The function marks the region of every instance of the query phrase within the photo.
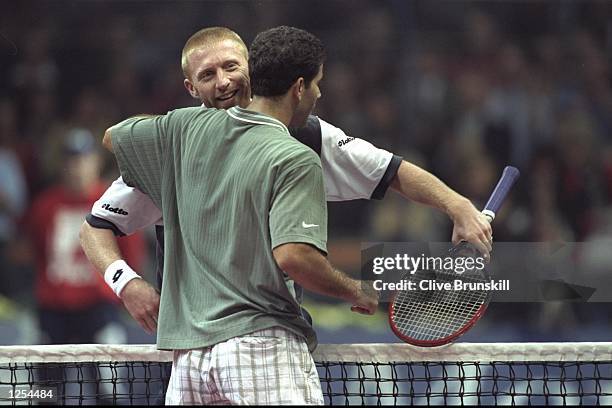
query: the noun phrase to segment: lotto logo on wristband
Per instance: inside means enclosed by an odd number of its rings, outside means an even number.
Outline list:
[[[113,283],[117,283],[117,282],[119,279],[123,274],[123,269],[120,269],[114,274],[112,279]]]
[[[122,260],[117,260],[110,265],[106,270],[104,276],[104,280],[111,288],[116,295],[120,296],[122,289],[132,280],[141,277]]]

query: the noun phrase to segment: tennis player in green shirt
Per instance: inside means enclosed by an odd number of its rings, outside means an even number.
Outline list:
[[[327,213],[320,159],[314,151],[291,137],[286,126],[302,126],[320,96],[319,83],[323,75],[324,49],[318,38],[302,30],[289,27],[278,27],[259,34],[251,46],[250,71],[253,99],[246,109],[236,107],[226,110],[195,108],[178,109],[162,116],[131,118],[109,129],[104,142],[113,148],[124,180],[148,195],[162,211],[165,227],[165,264],[158,325],[158,348],[175,350],[171,379],[166,398],[167,404],[323,404],[323,399],[316,368],[309,351],[316,347],[316,334],[301,313],[291,286],[286,283],[288,277],[308,290],[340,298],[352,304],[355,311],[372,315],[378,303],[376,295],[362,289],[361,283],[334,269],[325,258],[327,235]],[[116,273],[106,280],[112,287],[131,277]]]

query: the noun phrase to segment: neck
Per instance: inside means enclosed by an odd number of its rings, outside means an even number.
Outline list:
[[[246,109],[270,116],[278,120],[288,127],[293,115],[293,109],[290,102],[286,96],[275,98],[264,97],[258,96],[254,96],[251,102]]]

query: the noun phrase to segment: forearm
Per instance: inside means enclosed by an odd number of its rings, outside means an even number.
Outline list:
[[[286,244],[274,249],[274,255],[281,268],[286,273],[297,283],[305,289],[320,294],[341,299],[348,302],[354,302],[358,297],[360,289],[360,283],[346,275],[346,274],[334,268],[322,254],[312,247],[306,244]]]
[[[100,228],[94,228],[85,221],[81,227],[79,236],[82,247],[87,257],[97,270],[103,275],[109,265],[118,260],[122,259],[122,255],[118,245],[117,240],[114,234],[111,230]]]
[[[461,241],[467,241],[471,243],[488,259],[491,250],[492,234],[491,226],[482,213],[476,209],[469,200],[454,191],[432,174],[416,166],[404,161],[400,166],[391,186],[395,190],[408,199],[437,208],[448,214],[454,224],[452,241],[455,245]]]
[[[471,204],[467,199],[453,190],[435,176],[423,169],[403,160],[391,184],[391,188],[399,193],[407,199],[436,208],[446,213],[454,219],[457,214]]]
[[[156,331],[159,305],[159,295],[153,287],[142,279],[135,279],[137,276],[134,271],[128,272],[129,267],[125,266],[109,272],[111,277],[118,276],[115,274],[124,273],[125,282],[121,284],[121,288],[117,287],[119,284],[116,280],[110,281],[105,277],[105,281],[122,300],[130,315],[150,334]],[[90,261],[103,276],[108,267],[114,262],[123,259],[116,238],[111,230],[93,227],[84,221],[79,234],[82,248]]]

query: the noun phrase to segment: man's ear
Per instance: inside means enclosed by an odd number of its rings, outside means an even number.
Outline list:
[[[294,90],[294,93],[299,102],[302,98],[305,90],[305,82],[303,77],[299,77],[296,81],[293,86]]]
[[[183,83],[186,89],[191,96],[196,99],[199,99],[199,95],[197,90],[193,85],[189,79],[185,78]]]

